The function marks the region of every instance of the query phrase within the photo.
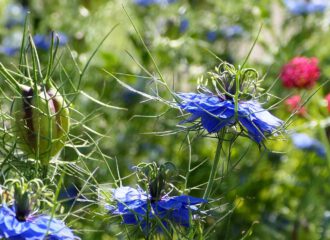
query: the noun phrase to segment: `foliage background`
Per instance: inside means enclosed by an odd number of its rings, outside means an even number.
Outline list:
[[[180,114],[161,103],[150,102],[124,88],[104,70],[113,73],[122,81],[141,91],[152,93],[155,88],[156,69],[133,28],[123,8],[124,7],[141,33],[161,72],[174,91],[195,91],[198,79],[220,63],[214,55],[236,65],[243,63],[262,25],[260,36],[248,62],[249,67],[256,68],[265,79],[262,85],[266,90],[275,83],[271,91],[276,97],[266,103],[265,108],[278,103],[271,113],[284,119],[289,119],[288,131],[304,132],[328,145],[328,140],[324,135],[324,126],[319,124],[330,120],[323,98],[330,90],[327,84],[316,92],[317,87],[301,91],[283,88],[279,76],[281,66],[296,56],[318,57],[321,70],[319,86],[329,78],[330,49],[329,38],[330,11],[303,16],[293,16],[286,8],[282,1],[257,0],[217,1],[182,0],[166,6],[141,7],[131,1],[99,0],[30,0],[25,2],[31,12],[32,32],[46,34],[50,29],[67,34],[69,38],[68,48],[63,46],[62,62],[73,76],[77,74],[69,51],[79,66],[83,66],[98,44],[111,28],[119,24],[97,52],[82,81],[81,91],[106,104],[127,108],[127,112],[101,106],[79,93],[74,106],[81,120],[74,124],[72,134],[93,139],[96,143],[79,149],[85,156],[77,156],[71,147],[66,147],[62,154],[63,161],[71,161],[80,158],[78,166],[86,170],[87,174],[78,176],[69,171],[65,179],[67,190],[73,183],[89,201],[78,201],[72,206],[64,203],[64,208],[72,213],[69,217],[72,226],[83,239],[124,239],[125,233],[120,234],[120,220],[107,215],[102,207],[92,203],[97,200],[95,186],[114,182],[109,170],[112,169],[116,179],[133,174],[132,167],[142,162],[174,162],[180,175],[174,185],[179,189],[194,196],[201,196],[210,170],[216,144],[214,140],[191,135],[191,147],[187,142],[186,132],[176,132]],[[304,152],[294,147],[288,135],[284,134],[267,142],[267,149],[261,148],[245,138],[239,139],[232,151],[232,159],[223,162],[222,168],[223,176],[216,185],[217,200],[211,204],[214,208],[205,220],[207,226],[216,225],[209,238],[214,239],[239,239],[245,237],[253,239],[330,239],[329,223],[330,219],[329,158],[321,158],[312,152]],[[298,93],[306,100],[316,91],[312,99],[305,104],[309,114],[305,117],[292,116],[281,100]],[[242,30],[235,36],[227,36],[219,34],[233,25],[239,25]],[[2,24],[0,35],[3,39],[14,31],[22,31],[21,25],[8,29]],[[17,56],[8,56],[1,54],[0,61],[8,64],[17,63]],[[187,179],[188,160],[191,156],[192,167],[199,166]],[[8,5],[15,1],[1,0],[0,12],[5,13]],[[133,177],[123,178],[123,185],[135,185],[137,180]],[[170,94],[160,86],[158,95],[170,100]],[[215,31],[219,33],[214,41],[208,40],[208,34]],[[86,183],[86,176],[93,172],[91,183]],[[47,59],[46,51],[40,51],[41,59]],[[2,108],[9,107],[4,103]]]

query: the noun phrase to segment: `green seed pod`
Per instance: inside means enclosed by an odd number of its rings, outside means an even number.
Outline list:
[[[56,89],[52,87],[39,87],[36,89],[23,85],[22,90],[21,98],[15,100],[12,110],[14,130],[17,137],[17,141],[22,151],[31,157],[40,160],[41,164],[47,165],[52,158],[64,147],[66,141],[70,126],[69,111],[64,99]]]

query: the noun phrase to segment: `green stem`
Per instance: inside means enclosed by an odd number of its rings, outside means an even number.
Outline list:
[[[209,198],[210,194],[212,190],[213,184],[216,177],[216,175],[218,168],[218,164],[219,166],[221,152],[223,140],[224,134],[225,136],[223,129],[222,132],[218,138],[218,140],[216,152],[214,159],[214,162],[209,176],[209,180],[203,197],[205,199]]]
[[[330,148],[329,141],[326,134],[326,127],[323,127],[321,125],[319,130],[321,135],[321,141],[324,147],[325,147],[326,153],[327,162],[329,169],[330,167]]]

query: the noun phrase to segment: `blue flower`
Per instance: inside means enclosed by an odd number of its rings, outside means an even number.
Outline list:
[[[58,197],[59,198],[57,199],[64,203],[63,204],[69,207],[70,207],[74,206],[72,205],[82,200],[86,200],[81,196],[79,196],[80,191],[79,191],[78,187],[73,184],[69,184],[69,186],[62,188],[61,189]]]
[[[313,13],[320,12],[320,13],[324,12],[327,6],[327,0],[308,0],[310,1],[304,0],[284,0],[284,2],[286,6],[291,13],[295,15],[300,15]]]
[[[176,2],[176,0],[134,0],[134,3],[141,6],[146,6],[155,5],[153,4],[158,5],[166,5]]]
[[[201,125],[210,133],[214,133],[218,132],[223,128],[227,126],[231,126],[239,122],[248,132],[248,134],[252,139],[258,143],[265,139],[265,136],[271,134],[284,123],[284,122],[277,118],[261,107],[260,103],[253,100],[243,101],[239,101],[237,114],[235,117],[235,105],[233,100],[226,100],[222,99],[218,96],[200,93],[179,93],[177,96],[183,100],[179,105],[180,108],[192,114],[185,122],[193,122],[200,118]]]
[[[325,148],[323,144],[317,140],[311,137],[306,134],[302,133],[293,133],[292,135],[291,133],[291,138],[295,147],[299,149],[300,149],[308,151],[312,151],[314,152],[321,157],[325,157],[326,156],[326,152]]]
[[[207,41],[211,42],[215,42],[218,36],[218,32],[216,31],[209,31],[206,33],[206,37]]]
[[[5,21],[5,26],[8,28],[10,28],[17,25],[23,25],[25,21],[25,19],[27,15],[27,9],[22,6],[23,5],[17,4],[9,4],[6,8],[4,17]]]
[[[5,36],[2,40],[0,47],[0,53],[2,53],[9,56],[14,56],[20,49],[23,36],[21,31],[15,31]]]
[[[179,29],[180,33],[183,33],[187,31],[189,27],[189,20],[187,18],[183,18],[182,20],[181,18]]]
[[[33,38],[36,48],[42,49],[45,50],[49,50],[49,49],[51,45],[51,38],[52,34],[47,35],[37,34],[33,36]],[[68,43],[68,37],[63,33],[56,33],[55,35],[55,39],[53,40],[57,40],[56,39],[57,36],[59,40],[59,46],[62,46]],[[56,42],[56,41],[54,41],[54,45]]]
[[[24,221],[20,220],[20,222],[16,217],[15,210],[13,206],[9,207],[3,204],[0,208],[0,238],[13,239],[46,239],[44,238],[55,240],[65,240],[80,239],[73,235],[72,231],[61,221],[46,215],[33,216],[31,215],[27,217]]]
[[[231,25],[233,26],[228,26],[221,29],[221,33],[225,39],[231,39],[242,35],[243,33],[243,28],[239,25]]]
[[[150,196],[140,188],[120,187],[112,191],[113,197],[117,204],[117,206],[109,206],[107,207],[113,215],[119,215],[123,217],[123,223],[127,224],[140,225],[144,231],[146,231],[151,228],[151,222],[160,219],[163,225],[167,228],[169,227],[169,222],[180,225],[184,227],[190,227],[191,216],[194,211],[198,211],[195,205],[208,202],[206,200],[185,195],[171,197],[167,196],[163,196],[159,201],[152,201]],[[157,229],[161,231],[162,227],[158,225]]]

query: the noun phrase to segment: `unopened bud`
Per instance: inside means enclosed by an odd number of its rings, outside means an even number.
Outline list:
[[[43,165],[46,165],[64,146],[68,134],[70,123],[68,107],[65,106],[65,100],[55,88],[49,88],[43,87],[36,89],[26,86],[22,86],[22,91],[21,98],[14,100],[13,112],[15,133],[18,139],[18,143],[22,150],[24,152],[31,157],[40,160]]]

